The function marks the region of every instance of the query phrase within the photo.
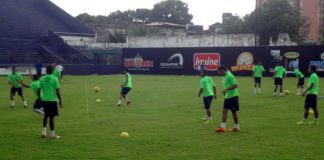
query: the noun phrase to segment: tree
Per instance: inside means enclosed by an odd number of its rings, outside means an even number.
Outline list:
[[[302,42],[310,30],[308,29],[310,24],[308,19],[300,14],[299,9],[293,8],[290,4],[288,0],[273,0],[266,2],[262,9],[259,16],[259,25],[258,27],[260,32],[259,32],[261,40],[261,44],[268,44],[269,38],[271,37],[275,40],[277,40],[277,36],[281,33],[288,33],[293,41]],[[257,18],[256,14],[254,14],[254,18]]]
[[[117,23],[130,23],[134,21],[134,19],[135,11],[131,10],[124,11],[124,12],[118,10],[114,12],[113,12],[108,15],[108,19],[110,22]]]
[[[151,12],[151,10],[149,9],[136,9],[135,12],[134,18],[134,22],[139,23],[146,23],[150,22]]]
[[[240,17],[236,16],[231,16],[231,17],[223,22],[223,28],[222,26],[223,32],[223,33],[228,34],[239,34],[244,33],[243,26],[244,26],[244,22],[243,21]]]
[[[77,20],[83,23],[88,24],[95,23],[96,21],[96,17],[94,16],[92,16],[86,13],[85,13],[78,15],[76,18]]]
[[[189,12],[188,4],[183,2],[180,0],[167,0],[159,3],[155,4],[153,10],[152,8],[151,21],[154,22],[167,22],[185,25],[188,24],[190,24],[193,17]]]

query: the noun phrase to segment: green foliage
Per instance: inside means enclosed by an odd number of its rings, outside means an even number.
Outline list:
[[[223,28],[224,32],[229,34],[242,33],[255,33],[260,35],[260,40],[262,45],[268,45],[270,37],[271,37],[276,41],[279,34],[282,33],[288,33],[292,40],[296,42],[300,43],[304,40],[307,35],[309,30],[310,23],[308,18],[301,15],[298,9],[292,7],[288,0],[269,0],[261,9],[257,9],[249,14],[241,18],[234,16],[227,21],[223,22]]]
[[[76,18],[80,21],[86,24],[107,24],[114,23],[112,24],[129,23],[138,23],[143,24],[153,22],[167,22],[179,24],[190,24],[193,17],[189,12],[189,9],[187,4],[179,0],[166,0],[168,1],[163,1],[154,5],[154,7],[152,10],[148,9],[142,9],[130,10],[122,11],[118,10],[109,14],[108,16],[91,16],[85,13],[77,16]]]
[[[152,11],[151,21],[154,22],[168,22],[173,23],[186,25],[184,24],[190,24],[193,17],[189,12],[188,4],[183,2],[180,0],[165,0],[167,1],[163,1],[154,5],[154,7]]]
[[[131,36],[145,36],[146,32],[145,28],[142,26],[133,26],[130,31],[129,34]]]
[[[242,19],[240,17],[236,16],[233,16],[231,17],[227,20],[223,22],[223,33],[228,34],[237,34],[244,33],[244,23]]]
[[[110,76],[67,76],[61,87],[64,108],[60,110],[60,116],[56,118],[56,133],[63,137],[59,140],[41,139],[42,117],[31,111],[32,104],[34,97],[31,89],[25,89],[24,92],[31,108],[25,110],[19,97],[15,97],[17,107],[13,110],[9,110],[9,98],[7,92],[9,88],[4,77],[0,77],[1,88],[0,99],[0,140],[0,160],[33,160],[37,159],[56,160],[60,159],[65,160],[75,159],[82,160],[96,159],[109,160],[173,160],[177,159],[194,160],[292,160],[296,159],[319,160],[323,159],[324,130],[323,119],[319,118],[321,123],[317,126],[308,125],[302,126],[295,125],[297,121],[302,120],[304,98],[294,96],[296,78],[285,78],[285,89],[291,90],[291,95],[284,97],[272,97],[273,82],[271,78],[263,78],[263,93],[256,97],[252,97],[253,80],[249,77],[238,77],[240,97],[240,118],[241,132],[219,134],[214,132],[214,128],[220,126],[223,98],[221,91],[221,77],[213,77],[216,83],[218,99],[213,101],[212,108],[214,123],[207,125],[203,123],[202,119],[205,115],[201,98],[196,97],[199,87],[199,76],[148,76],[133,75],[134,87],[128,96],[132,102],[129,108],[123,105],[120,109],[115,106],[120,92],[119,84],[123,82],[124,76],[120,75]],[[128,139],[122,138],[118,135],[125,130],[131,135]],[[233,120],[229,112],[227,128],[233,127]],[[100,86],[100,92],[96,94],[93,90],[94,86]],[[319,108],[323,107],[324,101],[319,99]],[[102,103],[96,103],[97,98],[101,99]],[[25,77],[26,84],[29,78]]]

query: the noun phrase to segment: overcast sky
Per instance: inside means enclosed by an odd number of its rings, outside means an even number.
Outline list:
[[[189,12],[194,16],[193,20],[194,24],[200,25],[204,25],[205,29],[210,25],[216,22],[222,22],[222,12],[230,12],[237,15],[242,16],[254,10],[255,6],[255,0],[181,0],[189,4]],[[88,13],[91,15],[107,15],[111,12],[118,10],[124,11],[128,9],[147,8],[152,9],[155,3],[162,1],[163,0],[50,0],[60,7],[69,13],[73,16],[77,16],[81,13]]]

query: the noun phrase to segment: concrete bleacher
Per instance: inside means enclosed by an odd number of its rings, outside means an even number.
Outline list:
[[[40,60],[44,63],[50,63],[56,61],[62,63],[72,64],[91,63],[91,61],[76,50],[69,46],[60,38],[60,34],[65,35],[80,35],[92,37],[95,37],[95,32],[79,22],[64,11],[48,0],[0,0],[0,64],[34,63],[38,60]]]

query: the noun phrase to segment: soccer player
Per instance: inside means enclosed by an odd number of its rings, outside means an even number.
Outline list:
[[[318,91],[319,79],[316,72],[316,66],[310,66],[309,71],[311,75],[308,80],[308,88],[306,89],[302,95],[302,96],[306,96],[304,107],[304,119],[296,124],[307,124],[307,121],[309,113],[309,109],[311,108],[313,109],[315,118],[314,121],[309,122],[308,124],[318,124],[318,115],[319,115],[317,107],[317,99]]]
[[[36,97],[33,107],[33,111],[39,114],[44,115],[43,109],[42,106],[40,97],[38,96],[39,82],[39,76],[37,75],[31,75],[31,73],[30,71],[30,75],[33,81],[31,84],[26,86],[26,88],[32,88],[34,92],[35,97]]]
[[[129,100],[127,95],[132,88],[132,77],[128,70],[129,69],[124,69],[123,74],[125,74],[125,81],[121,86],[122,89],[121,90],[119,99],[117,103],[117,106],[121,106],[122,100],[123,97],[126,101],[126,106],[128,106],[131,102]]]
[[[254,90],[253,94],[256,95],[257,93],[261,93],[261,82],[263,75],[263,74],[265,71],[264,67],[262,66],[261,62],[258,62],[258,64],[254,66],[253,71],[252,73],[255,81]]]
[[[41,64],[40,60],[37,60],[37,63],[35,65],[36,73],[38,77],[41,77],[42,73],[42,68],[44,67],[42,63]]]
[[[59,66],[55,63],[52,64],[53,71],[52,75],[53,73],[53,77],[54,75],[59,81],[60,83],[61,81],[61,71],[57,68],[55,67]]]
[[[226,130],[226,126],[227,116],[229,109],[232,113],[235,125],[233,129],[230,130],[233,132],[237,132],[240,130],[239,123],[238,113],[239,109],[239,101],[238,84],[234,76],[225,66],[221,66],[219,69],[219,73],[223,76],[223,83],[224,89],[222,92],[225,97],[224,103],[223,110],[222,120],[221,127],[216,129],[216,132],[225,132]]]
[[[295,70],[294,68],[294,73],[298,79],[297,86],[297,96],[300,96],[302,91],[301,90],[305,91],[304,90],[304,74],[300,71],[299,70],[297,67]]]
[[[64,77],[63,73],[64,67],[62,65],[58,64],[57,64],[55,68],[55,70],[61,71],[60,72],[60,76],[62,83],[64,81],[63,77]]]
[[[8,75],[8,82],[10,86],[11,84],[10,95],[10,100],[11,102],[10,107],[13,108],[15,107],[14,97],[17,91],[18,93],[18,94],[21,98],[23,102],[24,107],[27,108],[27,102],[24,97],[23,92],[22,86],[27,86],[23,83],[22,78],[23,80],[21,73],[17,72],[15,66],[12,66],[12,73]]]
[[[40,96],[41,98],[42,105],[44,109],[43,127],[42,130],[41,137],[44,138],[46,137],[46,129],[48,118],[51,132],[50,130],[50,138],[54,139],[58,139],[61,137],[57,135],[56,136],[54,129],[54,121],[55,117],[59,115],[58,108],[58,104],[56,103],[60,103],[59,104],[62,109],[62,102],[60,92],[60,85],[58,79],[52,75],[53,71],[53,70],[52,66],[47,66],[46,71],[47,75],[41,78],[38,91],[37,93],[39,98]],[[42,97],[41,95],[42,92]]]
[[[213,79],[208,76],[207,77],[207,72],[206,70],[202,70],[201,73],[200,88],[198,95],[199,99],[200,98],[202,93],[203,95],[203,100],[205,109],[207,114],[207,118],[204,119],[206,124],[211,123],[212,123],[212,114],[210,109],[213,98],[216,99],[217,99],[216,93],[216,89],[215,84],[213,80]]]
[[[287,73],[286,69],[282,66],[279,64],[275,67],[274,76],[274,83],[275,87],[274,89],[273,96],[276,96],[277,94],[277,90],[279,86],[280,89],[280,96],[283,96],[283,80],[285,77]]]

